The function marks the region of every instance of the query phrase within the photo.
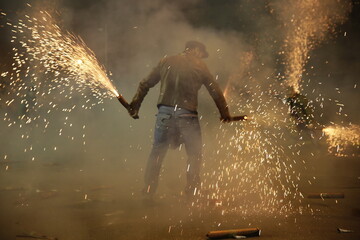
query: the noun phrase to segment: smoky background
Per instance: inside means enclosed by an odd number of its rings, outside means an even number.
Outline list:
[[[125,222],[123,215],[98,218],[90,218],[99,212],[107,214],[113,211],[114,204],[138,216],[143,216],[143,209],[131,202],[139,199],[143,181],[143,173],[152,142],[159,86],[157,85],[147,95],[141,107],[139,120],[131,119],[124,108],[115,99],[107,99],[87,110],[78,108],[70,113],[56,112],[47,115],[50,125],[44,133],[43,126],[10,127],[1,123],[1,186],[3,190],[9,187],[14,189],[10,195],[5,195],[0,204],[2,213],[0,223],[15,222],[21,216],[27,216],[15,226],[1,231],[0,235],[7,236],[20,228],[24,231],[38,230],[45,234],[63,236],[67,239],[85,239],[96,234],[94,230],[89,230],[89,225],[102,226],[115,221]],[[270,1],[205,1],[201,0],[193,1],[170,2],[161,0],[149,1],[65,1],[29,2],[35,7],[46,6],[56,17],[64,28],[82,37],[108,71],[118,91],[129,101],[135,92],[139,81],[145,77],[163,56],[177,54],[183,51],[185,42],[189,40],[198,40],[206,45],[210,56],[206,62],[222,89],[229,88],[228,101],[232,114],[248,114],[247,110],[252,110],[267,106],[263,102],[269,102],[280,109],[273,118],[286,115],[286,107],[281,106],[281,101],[274,101],[271,94],[283,96],[283,89],[277,77],[284,75],[281,57],[279,57],[284,36],[279,19],[274,16]],[[358,111],[360,95],[357,87],[359,72],[358,42],[359,36],[359,1],[353,1],[353,8],[348,21],[336,28],[336,33],[331,35],[310,53],[311,57],[306,66],[302,93],[314,101],[315,109],[321,109],[315,116],[319,122],[359,123],[360,117]],[[204,87],[199,93],[199,109],[203,138],[204,164],[201,177],[212,185],[219,179],[208,174],[215,171],[224,172],[220,167],[231,163],[237,150],[226,151],[228,145],[239,130],[248,131],[246,123],[220,124],[218,110]],[[177,149],[168,152],[164,162],[158,195],[172,198],[182,191],[185,184],[186,155],[184,150]],[[11,47],[9,34],[4,22],[6,18],[21,13],[27,1],[1,1],[0,9],[9,15],[1,19],[0,37],[1,71],[10,71]],[[246,98],[270,89],[274,90],[259,102],[257,97],[250,107],[245,107]],[[70,100],[58,98],[58,103],[64,106],[81,105],[85,102],[80,95]],[[228,190],[240,183],[230,178],[223,181]],[[6,98],[6,78],[2,77],[2,101]],[[339,108],[334,99],[344,104],[343,110],[348,116],[338,115]],[[58,223],[71,230],[72,234],[57,230]],[[285,145],[297,144],[297,139],[289,138]],[[250,65],[244,62],[250,52],[253,56]],[[18,104],[18,109],[10,109],[15,118],[22,105]],[[324,171],[335,168],[336,164],[331,161]],[[2,103],[1,115],[10,110]],[[33,209],[52,209],[50,214]],[[302,161],[297,172],[306,171]],[[301,150],[314,152],[312,147],[305,147]],[[17,206],[15,210],[7,207],[7,203]],[[256,181],[256,175],[250,174],[251,181]],[[317,101],[320,93],[326,100]],[[180,214],[173,222],[186,217]],[[35,214],[37,220],[29,224],[28,220],[33,219]],[[249,196],[250,201],[263,201]],[[61,127],[64,132],[59,136]],[[301,161],[304,157],[295,157]],[[318,166],[312,166],[314,172]],[[320,108],[321,101],[325,107]]]

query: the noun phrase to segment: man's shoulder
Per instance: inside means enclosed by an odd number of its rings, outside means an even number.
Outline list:
[[[166,56],[161,59],[160,62],[161,65],[170,65],[174,66],[179,65],[183,65],[187,63],[192,62],[192,60],[188,59],[187,55],[179,54],[178,55]],[[194,65],[193,63],[192,65]]]
[[[164,64],[164,63],[176,61],[178,59],[179,59],[178,55],[169,56],[165,55],[162,59],[161,57],[160,64]]]
[[[187,54],[177,54],[179,55],[165,56],[160,60],[160,65],[165,66],[169,65],[174,66],[185,66],[192,69],[203,72],[208,72],[208,69],[206,64],[202,59],[186,55]]]
[[[181,54],[176,54],[178,55],[164,56],[163,60],[168,61],[174,61],[178,60],[185,59],[185,55]]]

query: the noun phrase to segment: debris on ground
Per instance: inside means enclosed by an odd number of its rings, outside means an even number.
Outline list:
[[[16,235],[16,240],[30,240],[28,239],[37,240],[58,240],[58,238],[54,237],[42,236],[34,234],[19,234],[21,235]]]
[[[19,187],[11,186],[7,186],[9,187],[0,188],[0,191],[20,191],[27,190],[23,187]]]
[[[232,238],[239,239],[243,238],[260,236],[261,232],[261,230],[257,228],[246,228],[244,229],[240,229],[226,230],[214,231],[210,231],[206,236],[210,239],[221,239]]]
[[[109,217],[119,215],[123,215],[124,213],[124,211],[123,210],[119,210],[117,211],[105,214],[104,215],[104,216]]]
[[[339,233],[352,233],[355,231],[352,230],[340,228],[337,229]]]
[[[110,190],[114,187],[110,186],[96,186],[98,187],[94,187],[89,190],[92,191],[97,191],[106,190]]]
[[[336,199],[343,198],[345,197],[344,193],[310,193],[309,195],[308,193],[308,198],[317,199]]]
[[[54,197],[58,195],[58,191],[57,189],[47,190],[41,190],[37,189],[36,192],[37,193],[38,193],[41,199],[46,199]]]

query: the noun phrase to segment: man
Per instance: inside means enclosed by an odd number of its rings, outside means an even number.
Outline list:
[[[298,92],[294,90],[294,88],[289,86],[288,91],[288,96],[285,102],[289,105],[289,109],[290,115],[294,120],[297,127],[299,131],[307,130],[312,128],[314,123],[314,121],[313,110],[306,97]]]
[[[205,45],[197,41],[188,41],[185,46],[185,51],[178,55],[163,58],[159,63],[145,79],[141,81],[134,97],[130,105],[129,113],[133,118],[137,118],[141,103],[149,90],[159,82],[161,82],[160,93],[158,101],[158,111],[155,129],[153,146],[147,164],[145,172],[145,186],[143,192],[147,197],[151,198],[157,189],[158,181],[161,165],[169,146],[176,147],[184,143],[188,157],[187,168],[187,182],[185,190],[185,194],[189,197],[196,194],[200,186],[200,170],[202,155],[202,145],[201,132],[198,118],[197,109],[198,102],[197,100],[198,92],[202,85],[206,87],[218,107],[221,116],[220,120],[227,123],[231,119],[225,98],[214,78],[210,73],[206,65],[201,59],[209,57]]]

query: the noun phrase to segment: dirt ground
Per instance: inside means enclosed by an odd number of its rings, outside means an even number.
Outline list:
[[[360,163],[358,158],[339,158],[328,156],[317,159],[306,173],[317,178],[312,185],[303,183],[304,199],[302,203],[303,207],[310,206],[311,210],[292,213],[287,216],[260,212],[244,215],[240,212],[224,212],[222,207],[211,205],[204,207],[192,206],[177,192],[163,193],[158,196],[154,205],[143,204],[140,193],[141,180],[131,181],[131,173],[124,170],[120,172],[117,164],[93,164],[93,169],[87,169],[70,162],[23,162],[1,163],[0,200],[0,240],[23,239],[98,240],[111,239],[206,239],[207,231],[216,230],[255,227],[262,229],[261,238],[274,240],[287,239],[302,240],[360,239]],[[340,192],[346,194],[344,199],[308,199],[306,194],[311,192]],[[350,233],[338,233],[338,228],[354,230]],[[129,179],[129,181],[114,182],[120,174],[122,179]],[[108,177],[104,179],[104,171]],[[9,169],[5,171],[5,164]]]

